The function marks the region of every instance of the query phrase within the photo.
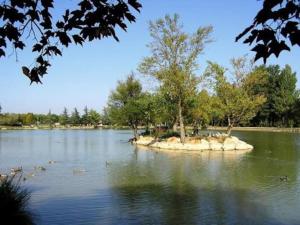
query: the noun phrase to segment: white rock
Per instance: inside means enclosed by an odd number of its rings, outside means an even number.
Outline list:
[[[214,151],[218,151],[223,150],[223,144],[218,142],[219,141],[214,140],[210,140],[212,141],[209,141],[209,145],[210,149]]]
[[[226,138],[223,144],[223,150],[226,151],[231,150],[235,150],[236,146],[236,140],[231,138]]]
[[[248,150],[251,149],[249,150],[253,149],[253,146],[248,144],[245,142],[239,140],[236,145],[236,148],[234,149],[239,150]]]

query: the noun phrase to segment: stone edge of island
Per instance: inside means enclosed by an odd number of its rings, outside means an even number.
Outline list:
[[[214,138],[205,138],[187,141],[186,143],[180,143],[180,139],[175,137],[171,137],[165,140],[160,141],[148,136],[140,136],[139,139],[133,142],[135,144],[138,146],[146,146],[154,148],[162,149],[177,150],[200,151],[238,151],[251,150],[255,147],[245,142],[240,140],[235,136],[225,137],[223,141],[220,141],[220,139]]]

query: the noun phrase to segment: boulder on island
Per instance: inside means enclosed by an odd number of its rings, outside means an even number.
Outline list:
[[[245,142],[240,140],[236,137],[223,135],[219,135],[217,136],[202,137],[190,138],[186,138],[185,144],[180,142],[180,138],[176,137],[171,137],[167,139],[163,139],[157,140],[153,137],[145,136],[147,137],[140,136],[138,140],[133,143],[140,145],[163,149],[182,150],[201,151],[205,150],[218,151],[222,151],[245,150],[252,150],[253,146],[248,144]]]

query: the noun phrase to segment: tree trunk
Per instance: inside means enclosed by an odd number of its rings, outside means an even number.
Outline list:
[[[234,125],[233,122],[232,123],[229,117],[228,119],[228,126],[226,132],[227,135],[230,136],[233,126]]]
[[[177,132],[177,128],[178,118],[177,116],[173,125],[172,130],[175,132]]]
[[[134,125],[133,127],[134,137],[136,140],[138,139],[138,135],[137,126]]]
[[[178,113],[179,111],[178,115],[180,126],[180,139],[181,143],[184,143],[185,141],[185,134],[184,123],[184,119],[182,113],[182,106],[181,99],[179,100],[178,109]]]

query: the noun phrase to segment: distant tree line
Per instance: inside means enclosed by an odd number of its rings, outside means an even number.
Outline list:
[[[80,126],[78,125],[89,126],[87,125],[95,126],[101,123],[109,123],[107,116],[104,111],[102,114],[93,109],[88,109],[86,106],[83,111],[82,116],[79,112],[76,107],[70,114],[66,107],[61,114],[55,114],[50,111],[46,114],[22,113],[24,114],[10,113],[0,113],[0,125],[12,126],[35,125],[47,125],[52,126],[56,123],[59,123],[61,125],[67,125]]]

